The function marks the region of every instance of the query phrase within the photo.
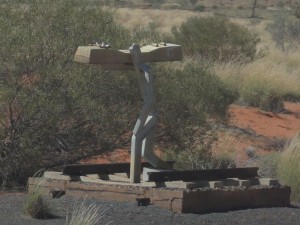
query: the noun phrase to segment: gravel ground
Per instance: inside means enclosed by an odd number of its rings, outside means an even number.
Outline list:
[[[173,213],[168,210],[162,209],[151,205],[138,207],[137,204],[125,202],[113,202],[94,200],[87,200],[87,204],[92,203],[99,204],[106,211],[101,224],[120,225],[192,225],[196,224],[207,225],[265,225],[300,225],[300,204],[295,204],[296,207],[284,208],[266,208],[242,210],[233,211],[222,213],[215,213],[199,215],[197,214],[179,214]],[[75,203],[80,203],[79,199],[73,199],[67,196],[64,196],[59,199],[49,199],[57,217],[52,219],[42,220],[38,220],[27,217],[22,214],[22,208],[24,204],[26,195],[23,193],[5,193],[0,195],[0,225],[61,225],[65,224],[65,216],[70,208],[71,210]]]

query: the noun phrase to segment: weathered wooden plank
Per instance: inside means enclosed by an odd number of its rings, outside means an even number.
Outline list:
[[[148,177],[149,177],[148,181],[153,182],[178,181],[178,180],[189,181],[202,180],[209,181],[213,181],[220,180],[228,178],[238,178],[242,179],[253,178],[258,176],[258,167],[250,167],[248,168],[240,168],[222,169],[200,170],[177,171],[170,171],[152,172],[148,172]]]
[[[133,64],[131,56],[129,50],[117,50],[109,48],[102,48],[98,46],[80,46],[77,50],[74,57],[74,61],[82,63],[91,64],[98,64],[105,65],[104,68],[114,69],[113,68],[113,65],[117,63],[118,68],[124,69],[131,68],[132,64]],[[181,46],[175,44],[167,43],[165,44],[157,44],[149,45],[141,47],[141,55],[144,62],[153,62],[174,61],[178,61],[182,60],[183,55]],[[113,64],[112,66],[108,64]]]
[[[109,164],[78,164],[68,165],[64,166],[63,170],[63,174],[68,175],[75,176],[79,176],[89,174],[103,174],[124,173],[129,173],[130,171],[130,163],[111,163]],[[145,167],[152,167],[150,163],[146,162],[142,162],[142,168]],[[174,161],[166,161],[172,168],[174,164]]]

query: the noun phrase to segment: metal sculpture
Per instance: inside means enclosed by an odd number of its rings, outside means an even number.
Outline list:
[[[133,44],[128,50],[115,50],[111,48],[109,44],[103,42],[100,44],[96,43],[95,45],[78,47],[74,60],[78,62],[92,64],[98,64],[106,70],[135,70],[138,76],[139,85],[144,102],[140,115],[133,130],[133,134],[131,140],[131,152],[130,175],[130,183],[140,183],[141,167],[141,156],[153,166],[153,167],[163,169],[168,169],[170,168],[169,164],[160,159],[154,152],[154,143],[158,112],[155,97],[154,78],[149,65],[145,64],[145,62],[177,61],[182,59],[182,51],[181,46],[167,43],[155,44],[141,47],[137,44]]]

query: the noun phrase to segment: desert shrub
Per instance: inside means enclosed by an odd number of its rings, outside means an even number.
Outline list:
[[[300,157],[300,131],[292,140],[286,148],[280,157],[277,173],[280,181],[283,185],[286,185],[291,187],[292,192],[291,196],[292,200],[296,200],[299,201],[300,199],[300,169],[299,165]]]
[[[49,0],[32,0],[24,1],[20,4],[16,1],[10,1],[0,6],[0,38],[1,42],[0,53],[1,57],[0,64],[0,100],[1,108],[0,145],[1,161],[0,165],[1,175],[0,179],[5,186],[7,179],[15,180],[20,183],[25,183],[28,176],[39,168],[66,162],[102,149],[109,149],[114,146],[117,137],[123,130],[127,123],[125,118],[129,111],[134,110],[136,106],[130,106],[135,96],[134,91],[129,91],[131,76],[105,72],[96,67],[78,65],[73,62],[73,57],[77,47],[101,40],[109,41],[116,49],[130,44],[128,32],[114,22],[112,11],[108,8],[92,7],[88,2],[79,0],[59,0],[54,2]],[[124,96],[124,101],[120,101],[120,96]]]
[[[182,6],[177,3],[164,3],[166,4],[162,4],[160,8],[163,9],[167,10],[174,9],[180,9],[181,7]]]
[[[300,19],[300,6],[296,12],[295,11],[295,16],[296,18]]]
[[[198,167],[199,163],[203,165],[202,161],[198,163],[199,159],[206,161],[211,158],[210,148],[216,136],[215,129],[208,121],[208,118],[224,118],[226,114],[227,108],[235,99],[235,95],[219,78],[209,71],[206,67],[201,65],[196,61],[185,62],[176,66],[173,64],[168,64],[159,67],[155,70],[157,74],[162,74],[157,76],[157,81],[158,103],[160,106],[160,120],[163,124],[162,131],[165,139],[168,143],[172,143],[167,158],[175,159],[176,163],[179,167]]]
[[[164,76],[157,77],[158,95],[162,102],[162,106],[165,107],[171,104],[178,104],[178,108],[177,113],[183,114],[187,113],[196,114],[202,112],[208,115],[212,116],[225,117],[228,106],[234,101],[236,93],[227,87],[215,74],[211,72],[209,68],[204,65],[201,65],[198,60],[192,61],[186,61],[178,67],[171,64],[166,64],[156,68],[155,72],[159,74],[163,74]]]
[[[205,11],[205,6],[200,4],[198,4],[194,7],[194,11],[203,12]]]
[[[256,53],[256,46],[259,41],[256,35],[252,33],[245,28],[232,22],[228,19],[216,16],[214,17],[191,17],[179,27],[172,27],[173,41],[174,42],[182,45],[185,55],[197,55],[202,59],[226,62],[234,61],[245,62],[252,60]]]
[[[283,9],[284,7],[284,1],[279,1],[276,3],[276,7],[280,9]]]
[[[175,165],[177,169],[207,169],[212,167],[213,158],[211,153],[211,149],[213,144],[217,137],[216,134],[216,130],[215,130],[207,124],[202,123],[202,127],[196,125],[193,127],[186,127],[185,129],[181,129],[181,135],[176,133],[168,134],[172,139],[179,138],[176,145],[171,148],[166,148],[164,155],[165,159],[171,160],[175,160]]]
[[[158,7],[166,2],[164,1],[166,0],[144,0],[145,4],[146,3],[152,4],[152,6],[157,7]]]
[[[285,52],[291,51],[292,50],[293,51],[299,47],[300,41],[300,20],[298,19],[293,18],[289,18],[289,12],[283,9],[280,9],[276,15],[274,16],[273,20],[269,25],[268,23],[267,29],[271,35],[275,43],[276,43],[276,47],[280,49]]]
[[[217,130],[211,127],[207,126],[201,132],[199,128],[196,130],[195,128],[193,135],[186,141],[189,141],[188,146],[184,149],[167,149],[165,153],[166,160],[167,159],[175,160],[175,164],[176,168],[185,170],[188,169],[216,169],[235,168],[236,166],[235,158],[231,155],[226,153],[222,154],[214,155],[213,156],[211,150],[213,145],[217,139]]]
[[[199,1],[197,0],[189,0],[189,2],[193,5],[194,5]]]

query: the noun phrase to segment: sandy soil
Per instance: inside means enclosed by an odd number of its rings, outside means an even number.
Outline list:
[[[300,103],[293,103],[285,102],[284,106],[285,108],[285,113],[281,113],[277,114],[260,110],[256,108],[250,107],[241,107],[236,105],[232,105],[229,109],[229,113],[230,117],[228,124],[241,128],[250,130],[254,132],[258,135],[261,135],[266,137],[289,138],[293,137],[300,129]]]

